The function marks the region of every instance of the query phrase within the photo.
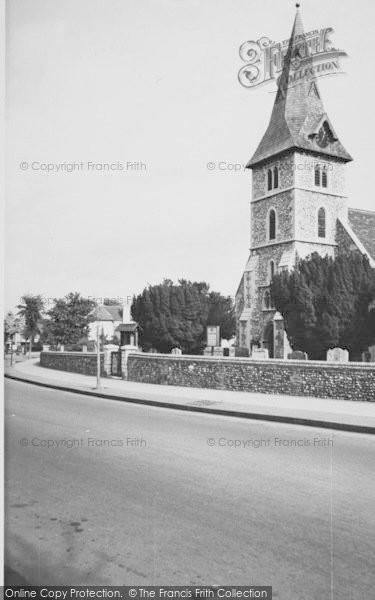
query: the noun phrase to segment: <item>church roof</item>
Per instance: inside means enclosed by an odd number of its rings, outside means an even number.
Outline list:
[[[375,212],[356,209],[349,209],[348,216],[350,226],[372,259],[375,260]]]
[[[317,154],[330,156],[345,161],[353,160],[347,152],[337,137],[326,113],[320,95],[316,79],[313,61],[308,48],[304,41],[304,31],[299,10],[297,11],[290,40],[278,86],[275,102],[268,127],[254,155],[247,165],[249,169],[257,164],[283,152],[293,149],[313,152]],[[324,122],[331,134],[331,143],[325,147],[317,146],[315,139],[319,129]]]

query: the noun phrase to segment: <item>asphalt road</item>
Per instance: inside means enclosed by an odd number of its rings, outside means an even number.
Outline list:
[[[6,486],[5,561],[14,579],[36,585],[272,585],[275,600],[359,599],[374,597],[375,482],[374,477],[375,440],[373,436],[177,411],[136,405],[44,389],[18,382],[6,381]]]

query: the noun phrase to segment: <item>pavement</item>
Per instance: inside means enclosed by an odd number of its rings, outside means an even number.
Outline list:
[[[8,579],[15,585],[71,586],[146,585],[272,585],[274,600],[332,600],[373,598],[374,588],[373,558],[375,481],[373,474],[375,439],[372,435],[242,419],[134,404],[41,387],[7,379],[5,383],[5,558]]]
[[[375,430],[375,402],[358,402],[316,398],[229,391],[138,383],[112,378],[103,378],[101,390],[95,389],[96,381],[94,377],[40,367],[39,358],[34,358],[5,367],[7,377],[51,388],[110,399],[182,410],[208,413],[252,419],[273,421],[374,434]]]

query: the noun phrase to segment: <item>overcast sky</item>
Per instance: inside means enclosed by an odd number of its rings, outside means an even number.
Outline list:
[[[295,14],[295,2],[264,0],[10,0],[7,11],[7,163],[6,309],[15,306],[24,292],[40,293],[49,298],[76,291],[91,297],[127,297],[166,277],[208,281],[213,289],[234,296],[249,250],[249,204],[251,196],[251,173],[207,168],[207,162],[247,163],[266,129],[274,100],[275,83],[255,89],[246,89],[238,83],[237,73],[243,65],[238,52],[241,43],[266,36],[278,42],[289,37]],[[347,166],[350,206],[373,210],[372,180],[374,153],[375,45],[375,2],[310,0],[302,2],[301,13],[306,31],[333,26],[333,44],[349,53],[340,63],[345,74],[318,79],[324,104],[339,137],[355,161]],[[46,173],[29,165],[36,163],[84,163],[81,170]],[[138,170],[96,171],[87,169],[88,163],[143,163]],[[28,169],[19,168],[26,161]]]

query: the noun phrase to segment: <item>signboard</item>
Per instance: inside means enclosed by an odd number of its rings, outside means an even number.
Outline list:
[[[220,346],[220,326],[208,326],[207,329],[207,346]]]

